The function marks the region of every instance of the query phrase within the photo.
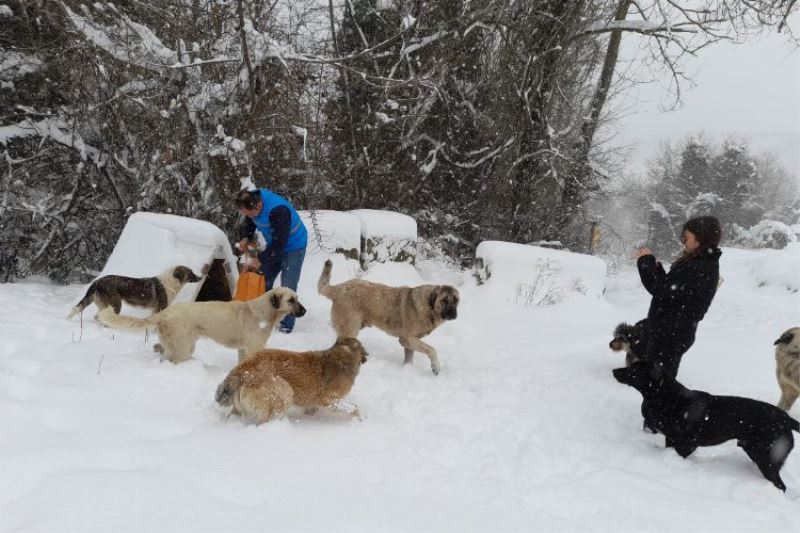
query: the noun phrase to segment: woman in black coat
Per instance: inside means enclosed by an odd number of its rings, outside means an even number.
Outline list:
[[[646,359],[659,364],[671,377],[676,377],[682,356],[693,344],[698,323],[702,320],[714,297],[719,280],[719,259],[721,252],[718,247],[721,236],[720,223],[714,216],[692,218],[684,224],[681,239],[684,251],[672,264],[668,273],[647,248],[640,248],[637,254],[637,265],[642,283],[652,297],[647,317],[648,337]]]

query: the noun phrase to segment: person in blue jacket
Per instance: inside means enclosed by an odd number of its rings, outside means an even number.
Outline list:
[[[267,189],[241,190],[236,196],[236,204],[245,221],[239,227],[240,249],[244,250],[248,240],[252,238],[256,229],[262,234],[266,242],[267,248],[259,254],[257,263],[251,266],[264,274],[268,288],[272,288],[277,277],[281,274],[281,285],[296,291],[300,277],[307,244],[307,230],[293,205],[285,198]],[[281,321],[279,331],[289,333],[293,330],[295,319],[294,315],[288,315]]]
[[[672,264],[667,273],[648,248],[639,248],[637,255],[637,265],[642,284],[652,297],[647,317],[648,341],[645,358],[661,366],[672,378],[676,377],[682,357],[694,342],[698,325],[708,310],[715,295],[719,281],[719,260],[721,252],[718,248],[722,232],[718,219],[712,216],[703,216],[690,219],[684,224],[681,236],[684,251]]]

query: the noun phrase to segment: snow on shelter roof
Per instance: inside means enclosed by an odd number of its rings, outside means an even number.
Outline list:
[[[100,276],[112,274],[134,277],[147,277],[156,276],[172,266],[183,265],[190,267],[197,275],[202,275],[203,267],[215,259],[224,259],[229,286],[234,289],[238,278],[237,263],[226,235],[220,228],[208,222],[175,215],[145,212],[138,212],[131,215],[102,271]],[[175,301],[194,301],[204,282],[186,284]]]
[[[410,216],[395,212],[390,211],[367,209],[356,209],[348,212],[360,219],[361,225],[361,236],[366,239],[374,237],[380,237],[386,239],[402,239],[415,240],[417,237],[417,225],[415,220]]]

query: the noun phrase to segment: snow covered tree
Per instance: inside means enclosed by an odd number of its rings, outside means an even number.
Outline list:
[[[765,210],[756,197],[759,178],[754,161],[744,144],[728,140],[723,145],[719,154],[714,158],[713,167],[713,191],[723,199],[717,209],[717,215],[723,225],[723,230],[732,228],[733,224],[748,227],[759,221]]]

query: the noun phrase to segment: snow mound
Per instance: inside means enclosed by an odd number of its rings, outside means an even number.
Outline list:
[[[309,237],[309,251],[317,249],[332,252],[341,250],[354,258],[358,257],[361,244],[361,222],[358,217],[346,212],[327,210],[315,210],[313,218],[310,211],[297,211],[308,231]]]
[[[411,217],[400,213],[380,210],[363,209],[351,210],[350,213],[358,218],[361,224],[361,236],[366,239],[375,238],[380,238],[386,240],[415,240],[417,237],[417,225],[415,220]]]
[[[752,290],[758,288],[772,287],[797,292],[800,288],[800,243],[789,243],[786,248],[780,250],[770,249],[749,250],[734,248],[723,248],[723,253],[720,260],[720,274],[724,280],[723,289],[732,277],[746,283],[746,290]]]
[[[476,251],[476,257],[482,260],[487,278],[487,283],[496,287],[493,292],[513,299],[520,303],[537,305],[559,303],[571,293],[579,293],[596,297],[600,297],[604,292],[607,270],[605,262],[597,257],[565,251],[529,245],[497,241],[484,241],[479,244]]]

